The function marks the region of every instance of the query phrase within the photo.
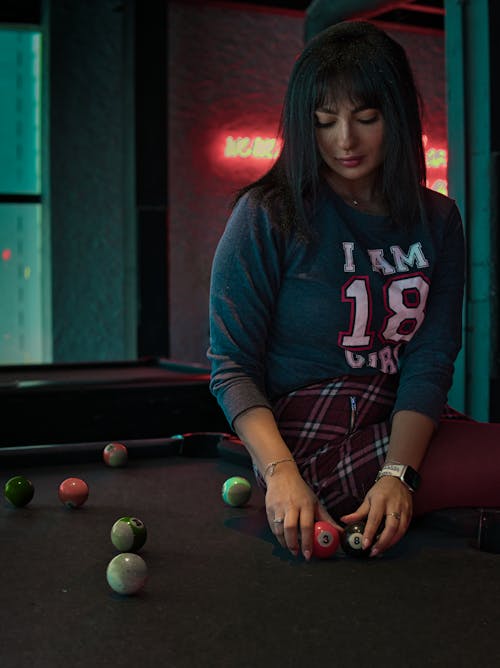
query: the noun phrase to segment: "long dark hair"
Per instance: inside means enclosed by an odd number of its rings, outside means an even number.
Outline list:
[[[319,189],[322,160],[317,148],[315,133],[315,110],[323,104],[346,98],[356,103],[380,110],[385,123],[385,155],[380,174],[382,191],[388,204],[391,217],[395,225],[408,227],[425,218],[422,188],[426,179],[425,155],[422,142],[421,101],[406,54],[402,46],[373,24],[361,21],[339,23],[326,29],[311,40],[297,60],[292,71],[284,101],[280,122],[279,133],[282,140],[282,151],[274,164],[264,176],[241,189],[237,194],[235,202],[247,191],[254,191],[267,204],[273,223],[285,231],[295,232],[305,240],[311,236],[310,222]]]

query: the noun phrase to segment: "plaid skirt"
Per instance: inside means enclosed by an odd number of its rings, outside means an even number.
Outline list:
[[[366,376],[344,376],[296,390],[280,398],[274,406],[273,410],[280,432],[292,453],[302,476],[321,502],[336,519],[355,511],[374,482],[377,474],[385,460],[390,434],[391,413],[395,404],[398,381],[397,376],[385,374]],[[463,415],[446,406],[442,419],[468,419]],[[265,484],[259,472],[255,471],[258,482],[265,488]]]

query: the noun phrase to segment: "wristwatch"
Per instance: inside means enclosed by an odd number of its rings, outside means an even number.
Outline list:
[[[421,480],[420,476],[417,471],[408,465],[400,464],[394,464],[385,464],[379,472],[376,478],[376,482],[382,477],[387,476],[391,476],[399,478],[411,492],[415,492],[419,487]]]

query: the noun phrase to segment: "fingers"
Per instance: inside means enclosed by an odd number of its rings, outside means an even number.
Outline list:
[[[300,524],[301,542],[302,554],[308,562],[311,558],[313,549],[314,529],[314,508],[307,508],[302,510],[300,517]]]
[[[268,508],[268,521],[272,532],[282,547],[288,549],[296,556],[299,550],[298,529],[298,521],[299,515],[298,511],[292,508],[285,510],[279,510],[279,508]]]
[[[273,532],[281,546],[289,550],[295,557],[301,552],[307,562],[311,559],[313,552],[314,530],[315,520],[322,520],[330,523],[342,532],[342,527],[335,521],[324,507],[319,503],[315,506],[306,506],[300,509],[300,513],[294,510],[288,510],[284,517],[270,520],[270,525]]]
[[[412,503],[411,494],[399,483],[401,488],[392,488],[390,493],[372,493],[371,498],[370,509],[366,521],[365,530],[363,536],[363,547],[366,549],[372,546],[370,556],[378,556],[394,545],[405,535],[411,521],[412,513]]]
[[[379,481],[368,493],[363,502],[355,512],[341,517],[342,522],[349,524],[362,520],[366,522],[363,537],[363,549],[372,548],[369,555],[374,557],[381,554],[394,545],[404,536],[410,524],[412,516],[412,500],[410,492],[404,488],[399,480],[387,478],[383,481]]]
[[[394,545],[405,535],[411,520],[411,516],[406,512],[391,511],[385,515],[382,528],[371,551],[370,556],[376,556],[382,553]],[[365,530],[364,538],[369,540],[371,536],[367,536]],[[367,545],[371,545],[371,540]]]
[[[286,475],[276,475],[271,478],[266,490],[266,506],[268,521],[272,531],[281,546],[288,549],[294,556],[298,556],[301,549],[305,559],[309,560],[312,554],[314,526],[314,520],[318,501],[311,489],[300,476],[293,472]]]
[[[295,510],[289,510],[286,515],[284,525],[284,536],[285,544],[293,555],[297,556],[299,552],[298,525],[299,513]]]
[[[343,523],[348,524],[362,520],[364,520],[368,514],[370,510],[370,502],[368,496],[354,513],[345,515],[340,518]]]
[[[284,525],[285,517],[279,515],[279,512],[275,517],[268,514],[268,521],[272,532],[282,547],[286,547],[284,535]]]
[[[370,556],[377,556],[396,544],[406,533],[412,517],[412,501],[410,493],[399,480],[386,476],[372,487],[356,511],[342,517],[341,521],[347,525],[362,520],[366,521],[363,536],[363,548],[367,550],[371,548]],[[343,527],[338,524],[314,496],[301,494],[296,496],[293,502],[283,503],[283,499],[266,498],[269,525],[279,544],[297,557],[301,550],[304,558],[309,561],[313,552],[314,530],[315,519],[327,521],[343,532]]]
[[[310,560],[312,553],[313,534],[314,524],[314,513],[312,508],[303,508],[300,513],[298,511],[290,509],[282,516],[271,517],[267,515],[271,530],[282,547],[289,550],[296,557],[301,550],[306,560]]]

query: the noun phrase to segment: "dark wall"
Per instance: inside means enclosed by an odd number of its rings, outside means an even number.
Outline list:
[[[226,136],[252,132],[275,135],[285,85],[295,58],[302,45],[303,18],[299,12],[287,14],[213,5],[194,7],[182,2],[172,2],[169,7],[169,150],[170,254],[169,259],[171,353],[174,358],[203,361],[208,343],[208,295],[211,258],[228,214],[228,205],[233,191],[263,170],[262,161],[223,160],[222,153]]]
[[[498,84],[500,73],[500,41],[498,35],[500,28],[500,4],[492,1],[489,6],[490,66],[490,118],[492,174],[491,183],[491,201],[492,209],[491,232],[491,247],[498,249],[500,236],[498,230],[500,215],[500,127],[498,121],[500,110],[500,92]],[[490,396],[490,420],[500,423],[500,330],[499,326],[500,316],[498,307],[500,296],[500,271],[497,251],[492,253],[493,265],[492,269],[493,293],[491,297],[493,306],[492,313],[492,330],[494,334],[492,338],[492,352]]]
[[[57,0],[43,4],[44,28],[44,48],[48,74],[46,82],[50,189],[45,203],[50,215],[52,267],[53,350],[54,361],[122,359],[136,355],[136,289],[133,154],[133,108],[131,104],[133,53],[127,4],[109,0]]]

